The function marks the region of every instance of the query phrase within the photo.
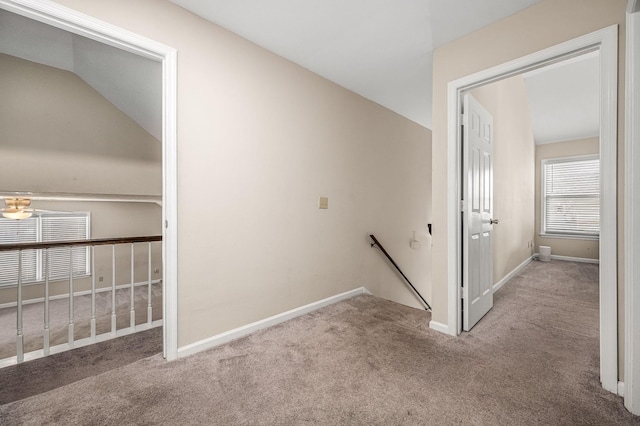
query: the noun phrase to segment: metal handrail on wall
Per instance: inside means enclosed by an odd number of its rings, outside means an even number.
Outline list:
[[[425,306],[425,310],[431,311],[431,307],[425,299],[410,281],[397,264],[384,248],[380,242],[376,238],[372,233],[369,237],[374,241],[371,243],[371,247],[377,246],[402,276],[413,291],[419,298]]]
[[[15,364],[86,345],[162,325],[162,320],[152,321],[152,313],[152,252],[151,243],[162,241],[162,236],[143,236],[139,237],[130,237],[51,242],[4,244],[0,244],[0,252],[18,251],[18,264],[16,306],[16,356],[0,360],[0,367]],[[22,254],[23,250],[44,250],[44,312],[43,343],[42,349],[25,354],[23,327],[23,291]],[[50,346],[50,318],[49,305],[50,301],[49,286],[49,249],[69,247],[69,305],[68,336],[67,343],[55,346]],[[90,337],[76,341],[74,334],[74,284],[73,247],[91,247],[91,304]],[[111,318],[111,326],[110,333],[96,335],[96,297],[95,246],[111,245],[112,249]],[[130,314],[129,327],[118,330],[116,324],[116,263],[115,246],[129,243],[131,252],[131,283],[126,285],[130,287]],[[134,294],[135,280],[135,262],[134,243],[148,243],[147,322],[136,326],[135,313],[135,298]]]

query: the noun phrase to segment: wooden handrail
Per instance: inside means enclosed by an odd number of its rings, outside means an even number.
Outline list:
[[[415,293],[421,300],[425,306],[425,310],[431,311],[431,307],[424,298],[419,292],[413,285],[397,264],[391,257],[380,243],[372,233],[370,236],[373,241],[371,247],[377,246],[388,259],[401,275]]]
[[[14,244],[0,244],[0,252],[7,251],[21,250],[38,249],[46,249],[59,247],[78,246],[92,246],[105,245],[126,244],[144,242],[151,242],[162,241],[162,237],[160,234],[156,236],[124,237],[84,240],[53,242],[22,243]]]

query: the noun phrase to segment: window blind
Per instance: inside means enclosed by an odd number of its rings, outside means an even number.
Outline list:
[[[20,220],[13,220],[4,218],[0,219],[0,243],[5,244],[36,242],[38,241],[38,222],[37,218],[31,217],[31,218]],[[16,284],[18,275],[18,252],[0,252],[0,284]],[[26,250],[22,252],[22,279],[24,283],[37,280],[37,254],[36,250]]]
[[[88,239],[88,219],[87,215],[45,215],[41,216],[42,236],[42,242],[71,241]],[[65,279],[69,277],[70,258],[70,252],[73,251],[73,276],[80,276],[89,274],[88,268],[88,248],[84,247],[74,247],[71,249],[67,247],[48,249],[49,275],[49,280],[56,280]],[[43,268],[42,279],[44,279],[44,272],[45,259],[43,259]]]
[[[6,244],[32,242],[51,242],[81,240],[86,240],[90,238],[88,213],[43,213],[37,216],[22,220],[16,220],[0,218],[0,244]],[[43,281],[45,277],[45,250],[24,250],[22,254],[22,279],[23,283]],[[66,247],[48,249],[48,267],[50,280],[60,280],[69,278],[70,256],[70,249]],[[0,285],[17,285],[18,257],[18,252],[0,252]],[[86,247],[73,247],[73,271],[74,277],[90,275],[89,263],[90,249]]]
[[[543,233],[586,236],[598,236],[600,229],[600,192],[599,159],[591,157],[587,159],[574,159],[548,160],[543,163],[544,222],[542,227]]]

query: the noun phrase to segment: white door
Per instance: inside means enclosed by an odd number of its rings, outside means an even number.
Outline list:
[[[467,94],[464,96],[463,135],[463,169],[464,177],[462,222],[463,226],[462,240],[463,258],[462,266],[463,270],[463,329],[468,332],[493,306],[493,281],[491,241],[493,224],[498,222],[492,218],[493,208],[493,118],[471,95]]]

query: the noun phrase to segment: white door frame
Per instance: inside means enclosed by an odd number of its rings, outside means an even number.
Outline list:
[[[601,210],[600,262],[600,375],[603,387],[611,392],[617,393],[618,386],[617,313],[617,206],[616,178],[617,122],[617,35],[618,31],[617,24],[517,59],[453,81],[448,84],[448,142],[447,209],[448,225],[447,229],[448,249],[447,257],[448,281],[448,334],[459,335],[461,328],[461,306],[459,292],[461,280],[460,231],[461,227],[459,210],[460,192],[460,165],[461,155],[460,112],[461,92],[531,70],[545,64],[556,62],[583,52],[600,50],[600,104]]]
[[[163,218],[163,283],[164,355],[167,360],[177,359],[177,134],[176,130],[177,116],[176,110],[177,68],[177,53],[175,49],[80,13],[68,8],[46,0],[0,0],[0,8],[47,24],[156,61],[162,65],[162,118]]]
[[[634,414],[640,415],[640,389],[636,389],[640,384],[640,366],[633,362],[640,357],[640,295],[640,266],[637,261],[637,257],[640,253],[640,171],[640,149],[639,145],[640,129],[640,80],[637,76],[640,71],[640,55],[636,52],[640,45],[640,0],[629,0],[626,17],[626,49],[625,134],[625,272],[625,352],[624,387],[625,407]]]

